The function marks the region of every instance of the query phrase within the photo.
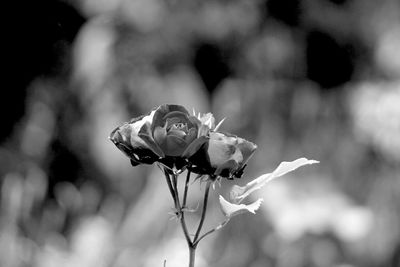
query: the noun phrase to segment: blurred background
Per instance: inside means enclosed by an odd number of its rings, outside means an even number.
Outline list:
[[[397,0],[252,0],[246,1],[112,0],[50,0],[34,1],[22,0],[9,10],[12,15],[8,22],[12,26],[5,37],[3,89],[1,98],[0,169],[0,267],[32,266],[43,267],[162,266],[165,259],[168,267],[187,266],[188,251],[179,224],[171,218],[172,201],[163,177],[156,166],[131,167],[128,160],[107,138],[112,129],[133,117],[138,116],[163,103],[177,103],[200,112],[213,112],[218,121],[226,116],[222,129],[257,143],[259,148],[251,160],[243,178],[235,181],[224,181],[211,192],[208,217],[204,229],[211,229],[223,219],[216,200],[220,193],[225,197],[233,184],[243,185],[260,174],[272,171],[281,161],[290,161],[302,157],[319,160],[321,164],[304,167],[271,183],[255,196],[266,199],[258,213],[237,216],[222,230],[202,241],[197,251],[197,266],[240,267],[395,267],[400,265],[400,5]],[[190,205],[195,208],[205,187],[194,182],[189,193]],[[197,211],[188,218],[190,227],[200,217]]]

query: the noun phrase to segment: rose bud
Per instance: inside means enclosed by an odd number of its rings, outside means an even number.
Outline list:
[[[171,168],[174,166],[180,168],[186,163],[181,155],[191,156],[206,142],[208,133],[210,128],[194,116],[191,116],[185,108],[179,105],[172,105],[164,104],[152,111],[147,115],[136,118],[115,129],[110,136],[110,140],[122,151],[130,158],[133,166],[140,164],[151,164],[158,161],[166,165]]]
[[[209,138],[195,154],[188,157],[189,161],[192,165],[190,168],[193,172],[204,175],[209,175],[214,179],[218,176],[230,179],[236,178],[240,178],[242,175],[247,162],[254,153],[257,147],[255,144],[244,139],[230,134],[218,132],[209,132]]]

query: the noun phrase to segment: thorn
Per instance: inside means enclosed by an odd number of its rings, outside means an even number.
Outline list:
[[[217,131],[222,124],[225,120],[227,118],[223,118],[217,125],[214,129],[214,131]]]

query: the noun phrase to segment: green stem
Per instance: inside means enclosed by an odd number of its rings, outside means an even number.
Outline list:
[[[194,242],[193,243],[194,246],[198,246],[197,245],[203,238],[212,233],[221,229],[229,222],[230,218],[228,218],[220,224],[218,226],[213,229],[212,229],[205,233],[201,236]]]
[[[183,198],[182,208],[185,208],[186,206],[187,196],[188,192],[188,188],[190,179],[191,171],[189,170],[187,170],[187,175],[186,177],[185,186]]]
[[[175,191],[172,185],[168,171],[164,168],[164,173],[167,183],[168,187],[174,202],[175,207],[176,205],[176,196]]]
[[[205,190],[202,211],[201,218],[195,235],[193,241],[191,239],[186,225],[184,209],[186,205],[189,184],[191,172],[190,173],[189,169],[186,177],[183,199],[181,207],[178,189],[178,183],[177,179],[179,174],[169,174],[165,168],[164,172],[169,189],[174,201],[175,208],[183,230],[187,243],[189,250],[189,267],[194,267],[195,261],[195,255],[197,246],[200,240],[209,234],[217,230],[218,227],[204,234],[199,238],[199,236],[205,220],[207,208],[209,191],[210,189],[211,181],[207,182]]]
[[[195,265],[195,258],[196,246],[189,246],[189,267],[194,267]]]
[[[194,244],[197,244],[197,240],[201,231],[205,218],[206,214],[208,199],[209,191],[211,183],[209,180],[206,185],[204,197],[203,204],[202,212],[201,217],[201,219],[198,227],[194,238],[193,241]]]
[[[176,174],[172,174],[172,187],[174,192],[175,198],[175,207],[179,215],[179,216],[183,213],[182,210],[180,203],[178,188],[177,181],[177,176]]]
[[[193,244],[191,239],[186,225],[184,213],[180,204],[179,194],[178,189],[177,180],[177,176],[176,174],[172,174],[172,181],[173,179],[172,187],[174,192],[175,198],[175,207],[177,211],[179,220],[180,220],[181,226],[183,230],[185,238],[189,247],[193,246],[191,245]]]

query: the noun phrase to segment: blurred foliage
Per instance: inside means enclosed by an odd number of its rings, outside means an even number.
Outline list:
[[[294,173],[270,184],[261,194],[266,200],[257,216],[247,215],[235,218],[221,231],[205,240],[199,247],[197,266],[354,267],[399,266],[400,258],[400,21],[400,4],[395,0],[304,0],[203,1],[153,0],[48,0],[39,2],[23,1],[14,8],[18,22],[8,40],[11,60],[5,62],[8,71],[1,106],[2,124],[0,138],[0,266],[161,266],[165,258],[168,266],[186,266],[187,256],[183,234],[168,213],[172,205],[164,180],[156,167],[142,166],[131,168],[129,162],[107,139],[109,132],[118,125],[162,103],[177,103],[201,112],[212,111],[218,120],[227,117],[222,129],[258,143],[259,148],[241,180],[225,181],[215,190],[205,228],[212,228],[223,218],[217,204],[216,193],[226,194],[233,184],[243,184],[258,175],[271,171],[279,162],[304,156],[320,160],[320,164]],[[195,207],[201,194],[200,190],[191,190],[191,206]]]

